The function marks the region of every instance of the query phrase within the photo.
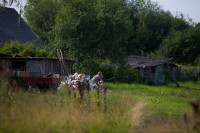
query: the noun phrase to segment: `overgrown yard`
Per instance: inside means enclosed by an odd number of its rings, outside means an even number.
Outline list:
[[[88,102],[87,95],[85,93],[84,101],[82,105],[79,104],[78,99],[74,100],[73,96],[68,96],[68,93],[66,89],[58,91],[56,95],[48,93],[30,92],[19,91],[18,93],[13,94],[5,90],[8,89],[6,82],[1,86],[0,91],[0,132],[7,132],[5,133],[14,132],[53,132],[61,132],[94,133],[111,132],[115,133],[140,132],[186,132],[190,130],[183,121],[184,112],[185,113],[191,114],[191,108],[188,102],[200,98],[200,81],[187,81],[183,82],[179,82],[182,88],[176,88],[174,83],[170,83],[164,86],[149,86],[138,84],[123,84],[119,83],[117,84],[107,83],[108,89],[106,105],[108,109],[104,110],[103,102],[102,101],[100,107],[97,106],[97,98],[96,91],[92,90],[90,94],[90,102]]]
[[[190,111],[190,107],[188,103],[193,100],[200,98],[200,81],[184,81],[186,82],[181,82],[179,83],[181,87],[182,88],[177,88],[175,84],[173,83],[168,83],[167,85],[159,86],[148,86],[140,84],[106,84],[112,89],[117,91],[114,91],[120,93],[125,91],[131,94],[138,101],[142,101],[147,104],[146,105],[152,117],[166,117],[174,119],[178,119],[182,117],[184,112]]]

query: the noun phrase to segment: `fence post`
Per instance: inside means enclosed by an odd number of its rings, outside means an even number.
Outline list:
[[[173,74],[171,69],[169,65],[169,63],[167,63],[167,66],[169,74],[174,82],[175,82],[177,87],[180,87],[176,79],[174,74]]]

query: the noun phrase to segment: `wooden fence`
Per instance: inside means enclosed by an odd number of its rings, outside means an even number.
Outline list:
[[[200,68],[187,68],[179,67],[177,68],[173,68],[173,72],[176,78],[181,79],[189,78],[193,77],[196,78],[200,77]]]

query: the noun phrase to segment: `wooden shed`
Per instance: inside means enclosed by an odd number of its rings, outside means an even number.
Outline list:
[[[169,64],[172,60],[172,58],[156,58],[148,57],[134,56],[132,55],[127,58],[127,63],[132,66],[138,69],[139,69],[140,74],[140,78],[143,83],[148,84],[156,84],[156,85],[165,83],[166,75],[168,72],[170,75],[170,64]]]
[[[46,76],[50,73],[57,73],[61,75],[63,75],[60,63],[58,58],[54,58],[38,57],[29,57],[15,56],[4,54],[0,54],[0,71],[7,70],[5,69],[13,70],[17,71],[30,72],[31,76],[30,74],[31,77],[37,76],[35,77],[42,76]],[[64,60],[64,61],[66,68],[65,67],[67,74],[71,74],[71,66],[74,61],[73,60],[65,59]]]

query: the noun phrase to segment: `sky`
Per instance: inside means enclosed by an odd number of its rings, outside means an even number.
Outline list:
[[[169,10],[175,17],[177,13],[183,13],[186,19],[186,21],[188,17],[192,19],[193,21],[194,22],[199,23],[200,21],[200,0],[152,0],[150,1],[157,2],[158,2],[158,6],[159,5],[166,11],[168,11]],[[23,6],[25,5],[27,0],[19,0],[20,4],[21,2]],[[15,6],[17,4],[14,4],[10,7],[13,8],[15,8],[19,13],[19,8]],[[1,4],[3,0],[0,0],[0,4]]]
[[[193,21],[194,22],[199,23],[200,21],[200,0],[152,0],[150,1],[158,2],[158,6],[159,5],[166,11],[168,11],[169,10],[174,16],[179,12],[183,13],[186,18],[190,17]]]

